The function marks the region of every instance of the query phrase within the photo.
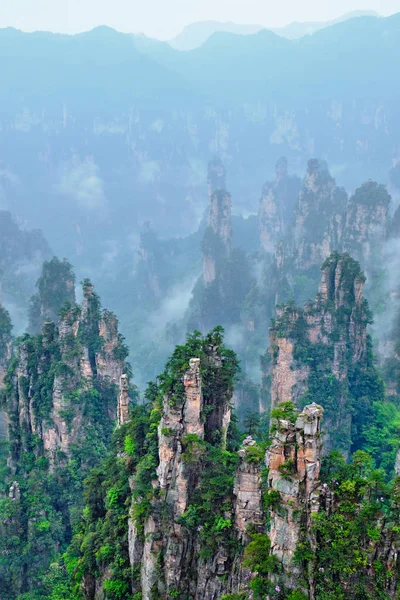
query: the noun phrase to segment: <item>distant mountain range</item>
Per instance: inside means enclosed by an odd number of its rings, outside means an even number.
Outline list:
[[[219,32],[225,32],[246,35],[257,33],[263,29],[268,29],[281,36],[292,40],[301,38],[306,35],[310,35],[323,28],[354,18],[362,16],[379,16],[375,11],[360,11],[349,12],[342,16],[336,19],[328,21],[293,22],[281,28],[269,28],[262,25],[248,25],[238,24],[231,22],[206,21],[196,22],[185,27],[183,31],[168,43],[175,49],[185,51],[192,50],[200,46],[213,34]]]
[[[220,155],[228,168],[228,187],[232,194],[234,211],[238,214],[257,211],[261,186],[271,175],[278,157],[286,155],[293,170],[301,173],[308,158],[316,156],[327,161],[340,183],[351,189],[367,176],[385,182],[393,161],[400,157],[400,82],[397,75],[400,62],[400,13],[386,18],[367,16],[349,19],[293,41],[266,30],[244,36],[225,31],[212,34],[202,46],[184,53],[163,42],[102,27],[74,36],[38,32],[29,34],[13,29],[0,29],[0,208],[12,211],[30,228],[41,227],[55,252],[78,266],[113,269],[113,257],[140,232],[142,224],[148,220],[160,235],[169,237],[196,230],[206,204],[206,165],[211,156]]]

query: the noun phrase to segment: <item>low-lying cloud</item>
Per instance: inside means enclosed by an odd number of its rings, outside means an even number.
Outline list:
[[[95,211],[104,210],[107,205],[107,201],[104,189],[104,183],[101,177],[99,168],[92,158],[88,157],[83,161],[78,157],[75,156],[71,161],[63,166],[59,182],[57,185],[58,192],[74,200],[80,208],[90,211]]]

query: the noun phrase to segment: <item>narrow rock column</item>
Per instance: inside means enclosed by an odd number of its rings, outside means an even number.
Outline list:
[[[184,424],[187,434],[195,434],[202,438],[204,435],[204,426],[201,422],[202,396],[201,388],[200,367],[200,359],[194,358],[189,361],[189,370],[185,373],[184,378],[185,393],[186,401],[184,413]]]
[[[397,477],[399,477],[400,475],[400,447],[397,452],[395,464],[395,472]]]
[[[129,405],[130,401],[129,394],[129,380],[127,374],[122,374],[120,378],[120,391],[118,399],[118,426],[123,425],[129,421]]]
[[[247,457],[247,448],[254,446],[256,443],[249,435],[243,442],[242,446],[239,451],[240,463],[236,473],[234,487],[234,494],[235,500],[234,504],[235,526],[238,532],[241,541],[249,542],[247,531],[248,526],[252,525],[257,529],[262,527],[263,519],[261,488],[261,465],[255,462],[249,461]]]
[[[276,556],[281,564],[284,584],[292,590],[304,576],[299,565],[293,561],[297,545],[301,538],[301,524],[306,522],[308,531],[311,526],[310,518],[312,513],[319,510],[320,483],[319,476],[322,450],[321,437],[321,421],[324,409],[312,402],[300,413],[295,424],[285,420],[278,421],[271,445],[267,452],[266,460],[269,471],[269,484],[270,492],[279,493],[279,502],[272,504],[270,537],[272,554]]]
[[[209,202],[208,225],[203,240],[202,250],[203,252],[203,282],[207,286],[214,282],[218,277],[218,267],[221,261],[225,259],[229,256],[231,248],[232,231],[231,212],[231,196],[225,189],[225,178],[226,172],[222,163],[218,158],[209,163],[208,175],[209,193]]]
[[[151,600],[153,588],[158,584],[161,589],[164,585],[167,590],[177,590],[186,576],[185,567],[188,551],[188,539],[179,519],[187,508],[190,492],[196,486],[197,469],[182,458],[186,435],[197,436],[199,440],[204,439],[204,425],[201,420],[201,413],[203,406],[203,400],[199,358],[192,358],[189,362],[189,367],[183,377],[185,393],[180,402],[172,402],[167,394],[164,398],[163,413],[158,430],[159,464],[157,468],[157,481],[153,483],[160,491],[159,497],[153,501],[153,513],[146,521],[144,531],[144,542],[140,557],[137,552],[138,546],[134,527],[130,526],[130,554],[133,565],[141,563],[141,589],[143,600]],[[159,568],[159,558],[162,551],[163,557],[163,569]],[[164,511],[165,521],[161,524],[161,516]]]
[[[9,496],[10,500],[15,501],[19,501],[21,498],[20,486],[18,482],[14,481],[9,490]]]

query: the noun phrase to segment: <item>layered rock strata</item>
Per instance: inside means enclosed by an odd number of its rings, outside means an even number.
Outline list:
[[[203,241],[203,282],[207,286],[214,282],[218,278],[219,272],[219,263],[228,257],[231,249],[232,232],[231,205],[231,197],[225,188],[225,178],[226,172],[220,160],[210,161],[208,174],[209,192],[208,224]]]
[[[129,421],[129,407],[130,403],[129,392],[129,379],[127,374],[123,374],[120,378],[120,389],[118,399],[118,410],[117,414],[119,426],[123,425]]]
[[[283,402],[293,401],[298,404],[318,393],[326,409],[326,426],[325,451],[336,446],[348,455],[351,441],[352,411],[349,398],[350,374],[355,364],[362,369],[367,367],[367,325],[370,320],[369,310],[363,295],[364,277],[357,263],[347,255],[334,254],[323,265],[319,293],[315,301],[307,304],[303,310],[290,304],[277,309],[277,317],[270,331],[272,367],[271,372],[271,394],[272,408]]]
[[[36,452],[43,453],[53,465],[56,456],[70,456],[71,447],[80,438],[85,421],[84,407],[76,403],[76,395],[89,393],[95,383],[99,389],[116,384],[126,369],[125,364],[126,353],[117,328],[117,321],[110,312],[101,313],[99,302],[92,285],[86,284],[84,288],[83,306],[72,306],[63,311],[58,327],[53,323],[45,323],[40,336],[25,336],[16,349],[16,360],[11,373],[7,379],[6,408],[9,424],[9,434],[12,445],[12,463],[16,464],[21,454],[31,445],[30,436],[34,435],[41,441],[36,446]],[[115,404],[106,403],[104,410],[111,423],[117,417],[117,394],[115,394]]]
[[[221,544],[210,558],[201,553],[201,528],[189,531],[181,520],[191,505],[193,494],[202,487],[200,466],[198,462],[205,450],[203,444],[217,430],[221,432],[219,444],[224,444],[230,417],[230,397],[225,397],[219,411],[218,405],[222,396],[216,390],[212,404],[204,395],[199,359],[193,357],[183,377],[184,399],[181,404],[171,403],[169,396],[165,397],[162,416],[158,429],[158,455],[157,480],[152,483],[157,492],[153,501],[151,514],[144,523],[143,535],[139,534],[137,523],[131,518],[129,524],[129,551],[131,566],[135,569],[140,567],[140,585],[133,590],[141,592],[143,600],[150,600],[156,593],[161,598],[168,598],[176,589],[192,598],[207,600],[217,600],[226,589],[246,589],[245,575],[240,562],[234,563],[234,558],[228,548]],[[246,461],[246,449],[252,442],[248,439],[239,454],[239,463],[235,479],[232,508],[225,513],[226,522],[234,525],[236,537],[246,544],[249,540],[247,530],[249,525],[260,525],[262,518],[260,475],[260,466]],[[222,362],[212,347],[208,359],[217,371],[222,368]],[[134,490],[135,484],[134,477],[131,484]]]
[[[298,200],[298,196],[300,189],[300,181],[298,177],[288,175],[288,167],[286,158],[282,157],[278,161],[276,165],[276,177],[274,182],[266,182],[263,186],[258,215],[261,247],[267,252],[272,253],[277,244],[288,232],[293,225],[294,209]]]
[[[321,432],[322,408],[314,403],[305,407],[294,424],[287,420],[278,420],[271,445],[267,452],[266,463],[269,470],[268,477],[269,489],[279,494],[279,502],[271,508],[271,523],[269,535],[271,544],[271,553],[278,559],[283,571],[286,586],[294,590],[303,575],[301,567],[294,559],[296,550],[302,535],[301,529],[306,527],[309,532],[311,528],[311,515],[319,510],[320,502],[320,487],[319,476],[322,452]],[[312,548],[316,548],[316,542],[309,537]]]

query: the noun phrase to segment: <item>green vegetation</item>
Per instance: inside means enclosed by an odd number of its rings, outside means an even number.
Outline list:
[[[65,303],[75,304],[75,278],[71,265],[66,259],[60,260],[55,256],[52,260],[44,262],[41,274],[36,283],[37,293],[30,299],[29,318],[29,331],[32,333],[39,333],[44,322],[48,321],[53,322],[57,322],[61,310]]]
[[[209,226],[205,232],[202,247],[203,255],[215,264],[215,280],[205,286],[201,278],[194,288],[192,298],[189,305],[188,330],[199,329],[206,331],[218,325],[227,326],[239,323],[244,304],[252,284],[251,270],[249,260],[243,250],[234,248],[229,254],[216,233]]]
[[[390,203],[390,198],[385,185],[376,183],[375,181],[368,180],[355,190],[354,194],[350,198],[350,203],[365,205],[374,207],[381,206],[388,208]]]
[[[39,336],[24,335],[17,343],[17,355],[10,363],[3,397],[10,419],[10,469],[6,466],[4,448],[0,448],[1,485],[0,506],[0,587],[11,600],[84,600],[92,597],[96,586],[101,587],[105,600],[140,600],[140,547],[152,539],[152,553],[162,588],[166,542],[184,544],[190,558],[179,585],[166,586],[166,592],[152,591],[153,600],[190,597],[188,583],[197,578],[196,569],[210,566],[218,555],[224,557],[226,571],[218,579],[223,582],[240,561],[251,573],[247,591],[220,595],[223,600],[305,600],[312,581],[316,600],[357,600],[388,599],[387,589],[395,574],[388,572],[382,548],[399,542],[400,479],[392,479],[400,429],[397,394],[387,401],[383,382],[374,360],[370,338],[360,359],[354,362],[349,317],[360,327],[372,321],[366,302],[355,305],[355,284],[364,280],[359,265],[348,256],[334,255],[324,263],[330,279],[339,259],[343,260],[341,307],[332,293],[324,304],[321,297],[301,311],[292,303],[282,307],[274,325],[276,339],[287,337],[294,342],[294,367],[307,368],[307,387],[299,401],[299,408],[313,401],[323,406],[327,420],[332,423],[339,409],[352,420],[351,439],[342,438],[343,449],[351,447],[351,458],[348,464],[338,452],[324,458],[321,472],[322,496],[330,499],[308,518],[304,509],[293,510],[293,521],[302,528],[294,560],[301,573],[297,589],[291,590],[279,559],[272,553],[268,529],[272,511],[284,518],[289,509],[281,501],[296,473],[296,460],[289,458],[279,466],[281,491],[270,489],[264,459],[269,442],[262,417],[250,411],[244,419],[245,432],[257,441],[239,453],[246,468],[261,475],[263,514],[259,524],[248,523],[246,546],[235,529],[235,477],[240,460],[238,451],[242,437],[234,415],[226,433],[222,418],[238,381],[239,363],[235,353],[224,346],[224,330],[218,326],[205,336],[196,331],[176,347],[156,381],[148,385],[143,402],[131,408],[130,421],[113,432],[117,387],[100,373],[100,363],[108,358],[125,361],[128,351],[114,315],[103,310],[89,280],[83,281],[84,301],[81,308],[67,302],[61,309],[62,337],[54,324],[45,323]],[[173,501],[158,484],[160,432],[165,454],[178,448],[188,496],[183,512],[173,513]],[[186,403],[184,377],[193,358],[198,358],[202,385],[204,436],[180,430]],[[271,434],[279,434],[280,420],[296,424],[299,409],[288,401],[271,410]],[[329,329],[320,328],[325,339],[314,342],[308,335],[310,321],[325,311],[332,316]],[[49,437],[58,435],[61,420],[63,433],[70,438],[66,447],[57,441],[53,455],[44,450]],[[129,542],[134,527],[138,558],[130,565]],[[2,321],[5,338],[11,334],[11,324],[5,313]],[[79,365],[83,357],[92,375],[83,378]],[[55,389],[61,390],[62,400],[55,419]],[[107,348],[107,335],[117,342],[111,353]],[[149,517],[154,518],[155,530],[148,533]],[[220,295],[222,276],[212,290]],[[335,377],[334,365],[345,377]],[[343,341],[341,355],[334,345]]]
[[[83,579],[89,585],[106,570],[108,574],[104,587],[108,598],[132,598],[129,592],[131,577],[128,552],[128,520],[131,498],[130,477],[135,474],[137,498],[141,498],[134,515],[140,531],[140,525],[151,507],[149,485],[155,475],[156,457],[157,444],[154,432],[156,421],[150,403],[133,408],[130,421],[114,432],[110,457],[106,459],[100,467],[92,471],[85,482],[83,518],[75,525],[75,534],[71,544],[60,563],[60,567],[70,576],[69,593],[65,600],[80,598]],[[126,452],[127,447],[132,451]]]
[[[69,585],[69,576],[59,559],[69,546],[73,532],[79,525],[84,505],[83,482],[109,453],[117,401],[117,386],[97,371],[95,350],[100,350],[99,337],[99,319],[102,315],[97,297],[93,294],[88,300],[87,314],[77,336],[73,332],[82,311],[77,306],[67,306],[63,311],[63,336],[59,336],[54,323],[46,323],[41,334],[34,336],[26,335],[17,340],[15,357],[10,361],[2,400],[9,417],[9,467],[2,461],[1,465],[6,489],[16,481],[19,492],[10,498],[6,492],[0,499],[0,588],[5,597],[29,600],[60,599]],[[93,365],[94,376],[89,380],[82,376],[80,359],[86,353]],[[62,405],[55,408],[54,398]],[[110,504],[115,500],[111,495]]]
[[[325,301],[319,296],[315,302],[307,304],[304,310],[298,308],[292,303],[279,307],[279,315],[272,324],[276,338],[286,337],[293,341],[294,347],[293,355],[295,368],[307,369],[306,388],[298,401],[299,409],[313,402],[324,407],[324,420],[329,423],[330,435],[337,447],[345,452],[351,447],[352,452],[366,446],[379,465],[393,465],[397,444],[395,439],[398,429],[398,411],[386,401],[383,381],[376,367],[369,335],[364,342],[362,330],[373,320],[366,299],[356,299],[356,286],[366,281],[360,265],[347,254],[334,253],[322,265],[326,278],[328,297]],[[310,339],[310,320],[321,318],[319,340]],[[391,417],[382,436],[377,430],[377,422],[382,422],[383,413]],[[354,356],[356,345],[365,342],[366,350],[356,362]],[[342,423],[348,418],[352,429],[340,428],[340,432],[335,430],[336,423]],[[341,262],[339,288],[334,285],[333,278]],[[324,316],[327,311],[330,316],[329,327],[325,325]],[[340,306],[334,297],[340,288]]]
[[[238,368],[238,363],[234,353],[223,346],[223,329],[217,328],[204,337],[197,332],[187,337],[186,344],[176,348],[156,383],[149,384],[145,395],[146,403],[133,409],[130,421],[114,432],[111,454],[100,467],[91,472],[85,483],[83,518],[75,524],[72,543],[59,562],[58,571],[69,576],[67,600],[80,598],[82,581],[86,586],[107,571],[107,578],[103,587],[109,599],[131,600],[131,585],[132,577],[128,554],[128,518],[133,519],[139,539],[144,539],[144,524],[156,505],[163,515],[167,508],[153,484],[158,464],[158,428],[165,398],[172,408],[178,410],[184,399],[183,375],[188,370],[190,358],[199,358],[205,405],[217,407],[205,413],[206,439],[202,440],[192,433],[182,438],[182,460],[200,482],[194,487],[187,509],[179,520],[188,536],[199,535],[202,557],[212,556],[221,543],[234,555],[238,545],[232,532],[232,521],[226,516],[232,509],[232,495],[234,475],[237,464],[238,437],[234,427],[228,432],[227,449],[223,447],[221,434],[212,427],[218,406],[229,400]],[[168,429],[162,435],[174,436],[174,430]],[[135,594],[141,592],[138,586]]]
[[[5,308],[0,305],[0,364],[7,358],[8,350],[11,339],[12,325],[10,316],[8,312]]]
[[[375,469],[373,459],[364,451],[357,451],[348,465],[340,454],[334,452],[324,460],[321,478],[332,491],[335,508],[333,512],[320,511],[314,515],[311,534],[317,538],[318,548],[313,554],[312,561],[315,579],[316,599],[321,600],[356,598],[389,599],[387,591],[388,579],[399,576],[393,573],[386,572],[382,560],[376,557],[376,549],[383,541],[387,544],[398,538],[399,507],[397,495],[399,486],[398,478],[390,485],[386,484],[384,471]],[[298,560],[303,561],[302,551],[298,551]],[[304,559],[305,567],[309,560],[306,555]]]

